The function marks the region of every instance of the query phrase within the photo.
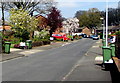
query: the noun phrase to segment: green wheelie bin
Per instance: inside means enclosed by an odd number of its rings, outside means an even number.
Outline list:
[[[32,40],[26,40],[26,45],[28,49],[32,49]]]
[[[11,43],[10,42],[6,42],[4,43],[5,47],[5,53],[10,53],[10,49]]]

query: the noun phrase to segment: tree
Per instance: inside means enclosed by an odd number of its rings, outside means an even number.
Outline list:
[[[5,19],[4,16],[5,18],[4,13],[4,7],[5,7],[4,3],[1,3],[2,16],[2,21],[3,31],[3,36],[4,34],[5,28],[4,27],[5,23]]]
[[[89,26],[90,28],[100,26],[101,23],[100,16],[101,18],[99,10],[96,8],[92,8],[88,10],[89,20],[89,24],[90,22]]]
[[[15,33],[16,31],[16,33],[19,37],[23,37],[23,35],[25,32],[29,32],[30,34],[30,39],[32,39],[32,34],[31,33],[35,30],[37,29],[38,21],[35,17],[30,16],[28,13],[29,12],[21,9],[17,10],[15,9],[11,9],[10,14],[10,24],[12,27],[12,29]]]
[[[51,12],[52,13],[48,14],[48,25],[51,27],[50,32],[50,37],[54,31],[58,28],[61,28],[62,26],[62,17],[59,10],[57,8],[53,7],[52,6]]]
[[[91,28],[99,26],[101,23],[100,19],[101,15],[98,9],[96,8],[92,8],[87,11],[80,11],[79,15],[78,13],[79,11],[76,13],[77,17],[79,20],[80,27],[84,27],[85,26],[89,28]]]
[[[79,12],[78,10],[75,14],[75,17],[79,18],[79,16],[83,15],[86,11],[79,10]]]
[[[120,24],[120,9],[118,8],[108,8],[108,25],[111,26],[116,26]],[[105,14],[106,12],[105,11],[101,11],[102,18],[103,16],[106,20],[106,15]]]
[[[12,8],[16,9],[20,9],[27,10],[28,11],[30,15],[33,15],[34,10],[35,11],[39,13],[45,14],[48,13],[50,8],[54,5],[55,5],[54,0],[38,0],[40,1],[33,0],[29,0],[27,1],[21,0],[21,2],[6,2],[8,3],[4,2],[5,6],[5,10],[8,11],[12,9]]]
[[[109,8],[108,11],[108,17],[109,15],[108,20],[108,25],[119,25],[120,23],[120,9],[118,8]]]
[[[84,12],[83,14],[78,17],[79,21],[79,26],[81,27],[85,27],[83,26],[89,27],[90,22],[89,24],[89,18],[87,12]]]

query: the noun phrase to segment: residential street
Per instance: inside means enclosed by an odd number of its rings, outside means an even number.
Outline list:
[[[68,77],[68,80],[75,80],[74,77],[71,79],[72,75],[69,77],[69,72],[70,74],[71,70],[74,70],[74,66],[76,66],[78,62],[82,64],[83,64],[84,60],[86,59],[84,55],[89,49],[96,41],[91,39],[83,39],[79,41],[78,42],[67,45],[61,47],[49,49],[49,50],[37,53],[20,58],[7,61],[3,62],[2,65],[2,80],[5,81],[63,81],[67,79]],[[84,79],[78,79],[84,81],[85,81],[84,76],[89,75],[88,78],[91,75],[84,71],[85,72],[82,72],[83,68],[82,70],[80,68],[81,74],[84,74],[82,78],[84,78]],[[109,73],[107,72],[108,73],[102,72],[107,75],[103,75],[109,79],[103,79],[103,81],[110,81],[109,77],[110,77]],[[95,81],[97,80],[98,82],[98,80],[102,81],[100,80],[105,77],[102,76],[103,77],[99,79],[95,79]],[[97,75],[97,70],[96,72],[96,76],[99,74],[99,71]],[[88,60],[91,58],[87,58]],[[90,79],[86,79],[87,81]],[[92,81],[94,81],[93,78]],[[86,67],[84,68],[87,69]],[[79,73],[78,76],[79,78]],[[73,74],[74,75],[74,72]]]

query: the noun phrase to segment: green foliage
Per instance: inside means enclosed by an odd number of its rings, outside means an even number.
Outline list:
[[[120,35],[120,31],[118,31],[114,34],[119,35]]]
[[[71,35],[66,36],[71,39],[74,37]]]
[[[39,36],[41,39],[45,39],[48,38],[49,34],[49,31],[46,31],[44,28],[43,30],[39,32]]]
[[[18,36],[23,38],[23,40],[25,40],[23,35],[25,35],[25,32],[31,33],[33,31],[37,29],[38,21],[35,17],[31,17],[28,12],[28,11],[23,10],[21,9],[17,10],[15,9],[11,9],[10,14],[10,24],[12,27],[12,29]]]
[[[29,36],[30,33],[26,30],[21,30],[22,32],[22,34],[15,33],[14,36],[14,37],[19,38],[21,38],[21,42],[22,40],[23,42],[27,40],[29,40],[30,37]]]
[[[38,33],[40,34],[35,36],[34,37],[33,41],[40,41],[45,40],[49,40],[50,37],[49,32],[50,31],[47,31],[44,29]]]
[[[9,37],[5,38],[5,36],[3,40],[11,43],[12,44],[17,44],[21,42],[22,40],[22,38],[14,38],[16,37],[13,38]]]
[[[82,27],[86,26],[90,28],[91,28],[95,27],[100,26],[101,23],[100,16],[101,18],[99,10],[96,8],[92,8],[87,11],[82,12],[80,15],[81,16],[77,16],[79,20],[80,27]]]
[[[80,36],[76,35],[75,34],[74,39],[79,39],[79,37]]]
[[[2,32],[0,32],[0,37],[2,37]]]

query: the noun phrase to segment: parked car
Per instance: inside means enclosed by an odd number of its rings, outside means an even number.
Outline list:
[[[54,39],[58,39],[65,40],[69,40],[69,38],[64,34],[65,35],[57,34],[52,34],[52,37],[54,37]]]
[[[82,34],[83,39],[84,38],[87,38],[87,35],[86,34]]]
[[[94,40],[99,40],[99,39],[98,35],[93,35],[92,38]]]
[[[76,36],[74,35],[82,36],[84,34],[82,33],[74,33],[71,35]]]
[[[108,43],[115,43],[116,37],[116,35],[111,35],[108,39]]]

